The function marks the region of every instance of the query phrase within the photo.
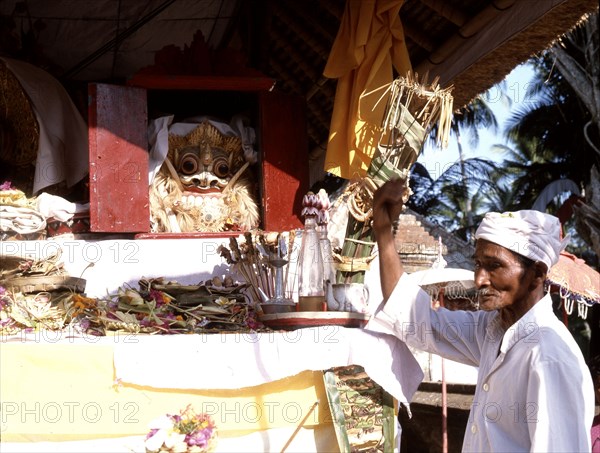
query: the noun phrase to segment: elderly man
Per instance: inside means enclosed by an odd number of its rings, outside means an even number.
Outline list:
[[[594,396],[590,374],[579,348],[566,328],[553,313],[551,297],[543,291],[547,270],[556,263],[565,243],[560,238],[560,223],[555,217],[536,211],[487,214],[476,232],[475,275],[480,310],[473,312],[432,309],[429,296],[408,281],[395,248],[392,226],[401,211],[406,188],[405,182],[399,180],[386,183],[375,193],[373,207],[373,223],[379,251],[381,285],[384,301],[369,324],[369,328],[394,334],[411,346],[434,353],[452,360],[479,367],[477,386],[463,443],[463,451],[484,452],[490,451],[503,452],[527,451],[542,452],[590,452],[590,432],[594,409]]]

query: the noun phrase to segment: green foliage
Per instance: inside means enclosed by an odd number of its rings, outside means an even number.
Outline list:
[[[478,128],[497,128],[497,123],[493,112],[489,107],[489,92],[479,97],[454,116],[452,129],[458,141],[460,161],[448,168],[437,179],[433,179],[422,165],[414,164],[411,174],[411,187],[414,193],[409,202],[409,207],[466,240],[470,240],[473,230],[486,212],[530,209],[545,187],[552,182],[561,179],[571,179],[582,191],[589,180],[592,166],[600,166],[600,153],[595,152],[588,139],[600,144],[598,133],[589,127],[587,139],[583,130],[592,118],[581,98],[557,69],[556,56],[551,49],[530,60],[535,69],[535,75],[528,87],[525,99],[514,107],[503,131],[510,145],[495,145],[489,152],[501,150],[506,157],[500,165],[485,159],[462,159],[460,132],[469,133],[476,143]],[[598,73],[599,58],[590,58],[589,44],[580,26],[569,34],[569,39],[562,40],[562,47],[579,65],[590,73]],[[556,197],[546,209],[555,215],[569,194]],[[586,246],[578,239],[571,219],[564,228],[574,236],[574,249],[582,249]],[[495,87],[505,92],[503,98],[507,98],[504,85]]]
[[[470,240],[474,229],[480,221],[487,201],[487,196],[491,196],[498,189],[494,184],[496,176],[500,170],[493,161],[477,158],[472,158],[451,166],[437,179],[432,178],[423,165],[418,163],[413,166],[411,176],[411,187],[413,194],[408,202],[408,207],[443,226],[465,240]]]

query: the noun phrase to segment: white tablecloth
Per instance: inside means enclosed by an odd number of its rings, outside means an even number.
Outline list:
[[[410,401],[423,377],[421,369],[406,345],[393,336],[371,333],[358,328],[347,328],[335,326],[324,326],[285,332],[234,334],[183,335],[161,336],[132,336],[116,343],[114,351],[115,378],[125,383],[161,388],[202,389],[234,389],[262,384],[297,374],[305,370],[325,370],[335,366],[362,365],[369,376],[395,398],[403,402]]]

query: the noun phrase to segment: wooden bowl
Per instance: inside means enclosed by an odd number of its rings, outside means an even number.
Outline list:
[[[285,302],[273,302],[261,303],[260,305],[262,309],[264,314],[288,313],[296,311],[296,304],[292,301]]]

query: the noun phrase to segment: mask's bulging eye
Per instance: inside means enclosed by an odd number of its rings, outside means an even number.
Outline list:
[[[199,163],[197,157],[193,154],[185,154],[180,160],[179,166],[179,170],[182,174],[186,175],[190,175],[196,173],[199,167]]]
[[[214,174],[218,177],[223,178],[229,175],[229,171],[230,171],[229,165],[226,159],[224,158],[218,158],[213,161],[213,170]]]

